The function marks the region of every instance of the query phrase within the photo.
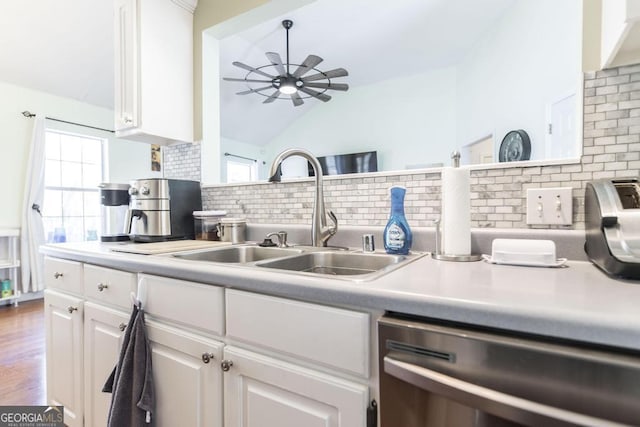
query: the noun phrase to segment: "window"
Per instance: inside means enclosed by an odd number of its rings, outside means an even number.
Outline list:
[[[97,240],[100,221],[100,203],[98,186],[103,176],[102,148],[104,140],[98,138],[47,130],[45,136],[45,188],[42,215],[47,242]]]
[[[227,183],[240,182],[257,181],[257,169],[255,161],[231,160],[226,160],[227,176]]]

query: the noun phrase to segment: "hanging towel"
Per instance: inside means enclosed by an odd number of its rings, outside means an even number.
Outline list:
[[[112,393],[112,398],[108,418],[108,427],[132,426],[132,427],[153,425],[151,417],[154,405],[154,390],[152,374],[151,354],[146,330],[143,310],[135,304],[128,324],[118,362],[101,391]]]

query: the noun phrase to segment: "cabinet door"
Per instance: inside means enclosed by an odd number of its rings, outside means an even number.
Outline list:
[[[115,86],[114,107],[116,130],[124,130],[138,127],[138,96],[139,84],[137,80],[138,72],[138,43],[137,0],[116,0],[114,17],[115,27],[115,74],[114,82]]]
[[[48,289],[44,291],[45,312],[46,354],[47,390],[47,401],[49,405],[64,405],[64,423],[70,427],[82,426],[83,422],[83,300]]]
[[[173,328],[157,322],[147,321],[147,329],[152,355],[152,365],[156,399],[155,406],[154,422],[157,427],[192,426],[222,427],[222,372],[220,368],[223,344],[205,337]]]
[[[234,363],[224,376],[225,416],[224,427],[364,427],[366,423],[366,409],[368,402],[368,388],[363,385],[340,379],[241,349],[227,346],[224,351],[224,359]]]
[[[87,301],[84,310],[84,391],[85,417],[87,426],[93,426],[97,427],[106,425],[112,394],[101,392],[104,384],[117,362],[119,355],[126,326],[129,318],[129,314],[92,303]]]

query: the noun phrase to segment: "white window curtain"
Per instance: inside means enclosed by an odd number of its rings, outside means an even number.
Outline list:
[[[44,289],[43,256],[39,251],[39,246],[45,243],[44,229],[41,212],[44,192],[45,142],[45,118],[36,116],[35,118],[26,175],[22,216],[21,249],[22,292],[36,292]]]

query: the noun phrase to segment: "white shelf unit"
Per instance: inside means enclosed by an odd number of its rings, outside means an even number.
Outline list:
[[[5,293],[0,294],[0,305],[5,301],[12,301],[16,307],[20,296],[19,283],[19,274],[20,262],[18,248],[18,241],[20,234],[19,229],[6,229],[0,228],[0,282],[6,279],[10,280],[10,295],[1,296]]]

